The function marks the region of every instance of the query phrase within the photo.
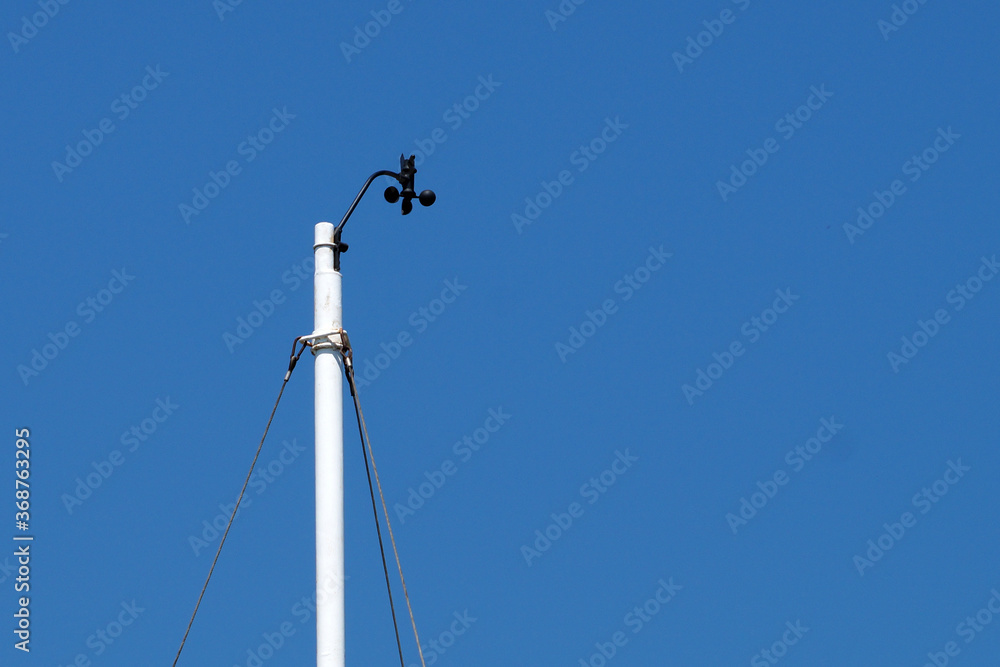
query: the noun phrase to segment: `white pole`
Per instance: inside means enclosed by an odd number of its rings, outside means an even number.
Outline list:
[[[339,350],[341,338],[337,336],[314,339],[313,352],[315,359],[315,486],[316,508],[317,667],[344,667],[345,662],[343,451],[343,408],[342,361]],[[314,335],[339,330],[342,326],[342,276],[334,267],[333,238],[334,224],[321,222],[315,226]]]

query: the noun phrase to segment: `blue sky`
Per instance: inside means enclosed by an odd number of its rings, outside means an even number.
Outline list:
[[[154,5],[16,0],[4,10],[2,261],[6,526],[15,536],[16,429],[30,430],[30,654],[17,650],[9,619],[3,665],[163,665],[172,661],[218,541],[285,371],[291,339],[310,332],[313,224],[339,219],[370,172],[397,168],[400,152],[417,155],[417,189],[433,188],[438,202],[402,219],[377,182],[345,228],[344,320],[364,382],[361,393],[428,665],[993,665],[1000,650],[998,537],[991,510],[998,470],[997,254],[997,7],[938,2],[808,3],[717,0],[671,5],[563,1],[461,6],[424,0],[289,4],[196,0]],[[304,665],[315,661],[312,362],[306,356],[292,378],[181,659],[182,665]],[[387,666],[397,660],[356,430],[346,421],[348,663]],[[17,609],[15,541],[0,552],[0,606],[10,620]],[[418,664],[414,642],[403,625],[407,665]]]

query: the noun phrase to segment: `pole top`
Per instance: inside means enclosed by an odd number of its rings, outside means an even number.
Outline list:
[[[325,246],[332,247],[334,246],[334,225],[329,222],[320,222],[315,225],[314,249]]]

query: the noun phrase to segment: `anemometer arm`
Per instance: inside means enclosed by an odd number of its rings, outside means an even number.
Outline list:
[[[407,158],[401,153],[400,160],[400,172],[396,173],[388,170],[381,170],[374,173],[369,177],[338,225],[334,230],[334,270],[340,271],[340,254],[347,251],[348,245],[341,242],[341,233],[348,220],[372,183],[378,176],[389,176],[395,178],[403,188],[401,192],[392,185],[384,191],[384,198],[390,203],[394,203],[402,197],[403,201],[401,208],[402,215],[406,215],[412,211],[412,198],[416,197],[423,206],[431,206],[437,198],[432,190],[424,190],[418,195],[413,191],[414,177],[417,170],[414,164],[415,160],[414,154]]]

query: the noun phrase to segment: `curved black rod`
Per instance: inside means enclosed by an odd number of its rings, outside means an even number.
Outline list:
[[[381,170],[372,174],[368,179],[334,231],[336,235],[339,235],[351,215],[373,181],[380,176],[391,176],[400,182],[400,174],[386,170]]]
[[[341,234],[345,225],[369,187],[376,178],[384,175],[393,177],[398,181],[402,182],[400,174],[387,170],[381,170],[374,173],[369,177],[338,225],[335,227],[333,236],[334,246],[333,248],[334,270],[339,272],[341,267],[340,257],[341,253],[347,251],[348,245],[341,242]]]

